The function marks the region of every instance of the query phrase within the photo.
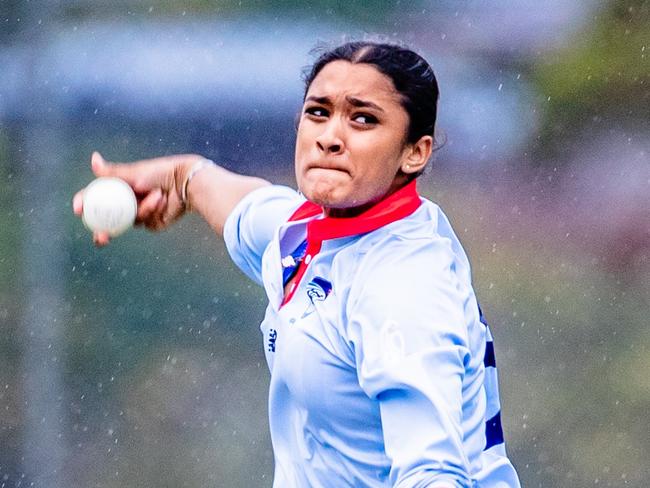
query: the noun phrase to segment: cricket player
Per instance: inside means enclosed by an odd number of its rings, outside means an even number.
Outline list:
[[[275,462],[274,488],[406,487],[450,487],[519,488],[518,476],[505,451],[493,340],[473,290],[468,259],[441,208],[417,194],[417,179],[428,163],[435,143],[434,135],[438,98],[438,84],[429,63],[412,51],[401,46],[368,42],[347,43],[321,55],[306,76],[305,96],[296,138],[295,169],[298,191],[230,172],[196,155],[171,156],[129,164],[106,164],[98,154],[93,155],[93,169],[98,176],[120,176],[139,194],[138,222],[154,230],[165,228],[190,209],[200,214],[224,238],[231,257],[243,272],[265,289],[269,302],[261,328],[270,373],[269,416]],[[83,191],[75,197],[74,212],[82,213]],[[97,245],[108,244],[108,235],[95,233]]]

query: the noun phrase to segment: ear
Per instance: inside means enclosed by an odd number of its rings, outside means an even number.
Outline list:
[[[401,169],[403,173],[410,174],[417,173],[423,170],[428,162],[432,152],[433,144],[433,140],[432,136],[427,135],[423,136],[416,142],[406,146],[402,159]]]

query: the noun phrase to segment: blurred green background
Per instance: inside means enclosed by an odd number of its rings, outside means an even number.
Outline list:
[[[419,190],[444,208],[470,256],[477,292],[495,337],[508,451],[525,487],[650,486],[650,259],[650,5],[647,1],[517,2],[378,1],[338,2],[190,0],[22,2],[0,1],[0,283],[0,486],[149,487],[272,486],[273,464],[266,414],[268,376],[258,326],[266,304],[265,295],[232,265],[220,240],[194,215],[159,235],[135,229],[98,251],[71,209],[72,194],[91,180],[89,153],[99,149],[107,159],[125,161],[179,152],[199,152],[235,170],[262,175],[277,183],[292,184],[293,118],[301,99],[300,70],[312,60],[309,50],[322,41],[330,43],[377,34],[390,41],[405,41],[427,56],[440,80],[440,138],[445,140]]]

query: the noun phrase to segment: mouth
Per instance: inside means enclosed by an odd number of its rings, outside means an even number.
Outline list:
[[[335,171],[350,174],[350,171],[342,165],[326,161],[317,161],[319,162],[314,162],[307,165],[306,171],[315,170]]]

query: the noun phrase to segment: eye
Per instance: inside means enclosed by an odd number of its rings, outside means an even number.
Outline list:
[[[310,106],[305,108],[304,113],[313,117],[319,118],[324,117],[328,117],[329,113],[326,109],[320,106]]]
[[[352,119],[355,122],[362,125],[369,125],[376,124],[378,123],[378,119],[374,116],[370,114],[364,113],[358,113],[353,116]]]

